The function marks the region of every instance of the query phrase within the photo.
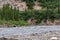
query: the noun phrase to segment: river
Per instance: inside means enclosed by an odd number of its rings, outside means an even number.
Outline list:
[[[27,34],[38,33],[51,31],[57,30],[55,31],[60,31],[60,26],[58,25],[54,25],[56,26],[35,26],[23,27],[18,27],[6,28],[0,28],[0,37],[4,36],[17,35],[23,35]]]

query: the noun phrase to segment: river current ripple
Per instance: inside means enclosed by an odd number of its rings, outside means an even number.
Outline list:
[[[4,36],[17,35],[22,35],[29,34],[38,33],[51,31],[60,31],[60,26],[55,26],[57,25],[53,26],[35,26],[23,27],[18,27],[6,28],[0,28],[0,37]]]

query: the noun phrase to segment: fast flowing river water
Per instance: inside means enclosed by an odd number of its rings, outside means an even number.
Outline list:
[[[6,28],[0,28],[0,37],[4,36],[15,35],[22,35],[27,34],[38,33],[51,31],[57,30],[55,31],[60,31],[60,26],[55,26],[57,25],[53,26],[35,26],[23,27],[18,27]]]

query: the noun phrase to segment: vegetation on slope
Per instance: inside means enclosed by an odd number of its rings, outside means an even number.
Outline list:
[[[35,1],[37,1],[41,7],[42,5],[43,9],[45,7],[51,8],[55,8],[59,6],[60,5],[59,1],[60,3],[60,0],[21,0],[25,2],[26,2],[29,9],[32,9]]]
[[[34,0],[22,0],[27,2],[27,5],[29,9],[25,11],[20,11],[17,9],[16,8],[12,9],[13,8],[8,6],[10,5],[4,5],[3,8],[0,9],[0,24],[8,23],[6,24],[17,25],[28,25],[28,24],[27,20],[32,19],[32,20],[36,20],[35,24],[36,22],[36,24],[40,24],[42,20],[43,21],[44,19],[44,21],[48,20],[53,21],[56,19],[60,19],[60,11],[59,13],[60,9],[59,10],[60,6],[59,1],[55,0],[46,0],[48,1],[44,0],[39,0],[37,1],[41,4],[39,5],[43,7],[43,9],[39,10],[33,10],[32,8],[34,4]],[[4,22],[4,23],[3,23],[3,22]]]
[[[28,9],[33,9],[34,1],[35,0],[21,0],[27,3]]]

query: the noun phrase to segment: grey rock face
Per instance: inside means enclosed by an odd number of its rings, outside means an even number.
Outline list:
[[[8,39],[3,37],[1,38],[0,39],[1,40],[8,40]]]
[[[8,40],[19,40],[17,39],[11,38]]]

